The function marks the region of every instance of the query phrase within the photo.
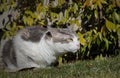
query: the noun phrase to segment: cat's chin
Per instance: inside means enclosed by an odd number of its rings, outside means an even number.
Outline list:
[[[76,50],[70,51],[74,53],[77,52],[77,48]]]

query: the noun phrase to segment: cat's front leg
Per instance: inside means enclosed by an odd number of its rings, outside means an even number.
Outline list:
[[[56,57],[55,56],[51,56],[46,60],[48,65],[49,66],[56,61]]]
[[[40,69],[47,68],[47,66],[43,64],[41,64],[40,67],[34,67],[33,70],[35,70],[35,71]]]

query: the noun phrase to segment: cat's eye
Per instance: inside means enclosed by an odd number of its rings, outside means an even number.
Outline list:
[[[74,39],[71,38],[67,39],[68,42],[73,41],[73,40]]]

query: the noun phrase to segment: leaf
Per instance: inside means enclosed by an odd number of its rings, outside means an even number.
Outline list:
[[[120,36],[120,25],[117,25],[117,32]]]
[[[99,32],[98,31],[99,38],[102,42],[102,34],[103,33]]]
[[[117,25],[117,30],[118,38],[120,41],[120,25]]]
[[[87,54],[88,57],[90,55],[90,51],[88,51]]]
[[[7,11],[8,10],[7,5],[7,3],[1,4],[0,2],[0,11],[2,12],[3,11]]]
[[[11,30],[11,26],[8,24],[7,23],[6,28],[7,30]]]
[[[69,14],[68,10],[65,10],[65,18],[68,19],[69,18]]]
[[[50,14],[51,20],[53,20],[59,16],[57,13],[51,12]]]
[[[10,36],[13,36],[15,32],[16,31],[11,31],[9,32]]]
[[[23,16],[23,20],[24,24],[27,24],[27,17],[25,16]]]
[[[64,58],[60,57],[58,59],[59,64],[62,64],[63,59]]]
[[[97,30],[93,29],[93,31],[96,35],[97,34]]]
[[[64,12],[60,12],[58,16],[59,20],[62,20],[64,18],[63,13]]]
[[[65,3],[65,0],[58,0],[59,6],[60,6]]]
[[[75,14],[78,9],[78,5],[75,3],[73,7],[74,11]]]
[[[24,12],[26,13],[26,14],[31,16],[32,18],[36,18],[36,15],[31,11],[28,10]]]
[[[42,8],[41,4],[42,3],[38,4],[37,8],[36,6],[36,10],[39,14],[41,11],[41,6]]]
[[[106,0],[102,0],[100,1],[104,4],[107,4]]]
[[[38,21],[39,25],[43,26],[44,25],[44,21],[42,19],[39,23]]]
[[[96,3],[97,0],[92,0],[93,3]]]
[[[116,0],[116,3],[119,8],[120,8],[120,1],[118,0]]]
[[[79,28],[81,26],[80,21],[76,19],[72,20],[70,20],[70,24],[76,24]]]
[[[99,9],[102,9],[103,6],[102,5],[101,0],[98,0],[97,2]]]
[[[97,45],[100,46],[101,41],[97,38],[96,41],[97,41]]]
[[[94,12],[96,19],[98,19],[98,11],[96,9]]]
[[[75,24],[79,27],[81,26],[81,24],[79,20],[75,20]]]
[[[9,31],[6,31],[5,34],[6,37],[10,38],[10,36]]]
[[[86,0],[84,4],[83,3],[83,8],[88,7],[90,3],[90,0]]]
[[[105,31],[105,26],[102,26],[101,29],[101,33],[104,35],[102,36],[106,36],[107,33]]]
[[[68,19],[67,18],[63,18],[60,22],[59,20],[60,23],[64,23],[68,21]]]
[[[109,22],[106,18],[106,24],[105,22],[106,26],[106,27],[110,32],[113,31],[115,32],[116,30],[116,25],[110,21]]]
[[[101,32],[102,34],[105,30],[104,26],[102,26],[101,28]]]
[[[79,33],[78,34],[78,35],[80,39],[80,43],[83,45],[87,44],[86,43],[86,41],[84,37],[83,38],[83,34]]]
[[[109,41],[105,38],[102,39],[106,42],[105,43],[106,50],[108,50],[109,46]]]
[[[113,16],[117,21],[118,22],[120,23],[120,15],[119,15],[115,12],[114,11]]]
[[[27,24],[31,26],[33,23],[34,22],[32,18],[30,17],[26,18],[28,19],[27,22]]]
[[[20,29],[24,28],[24,26],[20,25],[18,26],[16,26]]]

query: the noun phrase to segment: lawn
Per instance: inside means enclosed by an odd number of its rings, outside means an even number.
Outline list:
[[[57,67],[53,67],[50,69],[41,69],[34,71],[36,70],[32,71],[34,70],[19,71],[21,72],[12,73],[4,72],[3,69],[0,69],[0,78],[120,78],[120,56],[116,56],[118,57],[110,58],[95,60],[93,60],[79,61],[71,63],[63,64],[62,64]]]

